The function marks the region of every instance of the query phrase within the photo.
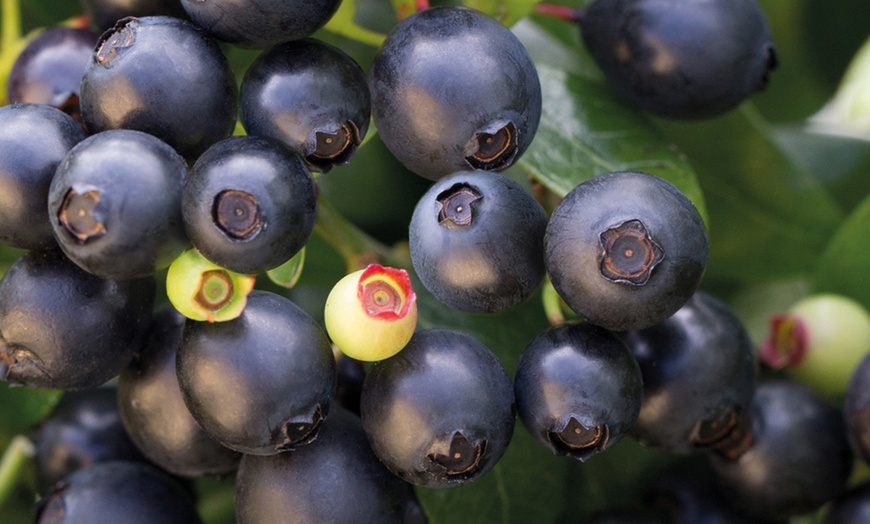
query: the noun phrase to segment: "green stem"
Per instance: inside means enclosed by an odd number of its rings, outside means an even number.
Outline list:
[[[17,43],[21,37],[21,16],[19,0],[0,0],[2,9],[2,27],[0,27],[0,53],[6,54],[17,48]]]
[[[22,435],[17,435],[11,442],[0,460],[0,509],[9,495],[18,484],[23,470],[35,454],[35,448],[32,442]]]
[[[545,314],[551,326],[556,326],[565,323],[565,316],[561,304],[561,299],[552,284],[548,276],[544,282],[542,290],[542,303]]]
[[[20,49],[22,44],[21,37],[21,16],[19,0],[0,0],[0,37],[0,105],[5,105],[7,101],[6,85],[8,76]]]
[[[364,232],[341,215],[321,193],[318,197],[318,205],[314,231],[319,235],[344,258],[348,273],[363,268],[369,263],[377,262],[390,266],[400,268],[410,268],[410,259],[403,255],[401,250],[388,247]]]

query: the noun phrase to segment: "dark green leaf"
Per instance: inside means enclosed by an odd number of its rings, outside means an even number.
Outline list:
[[[0,445],[6,445],[5,439],[17,433],[25,433],[31,430],[50,413],[62,395],[62,391],[21,387],[11,387],[7,382],[0,382],[0,427],[2,431]]]
[[[839,293],[856,299],[870,309],[870,249],[867,245],[867,240],[870,236],[870,196],[866,196],[836,232],[820,258],[815,274],[815,291]]]
[[[819,181],[796,164],[779,148],[768,125],[749,102],[720,118],[701,122],[660,121],[659,126],[686,152],[698,176],[710,213],[711,253],[706,276],[741,282],[757,282],[776,277],[808,273],[812,271],[819,255],[843,217],[841,210]]]

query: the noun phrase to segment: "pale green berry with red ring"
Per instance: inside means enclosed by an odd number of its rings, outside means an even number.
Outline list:
[[[168,299],[181,314],[194,321],[220,322],[239,318],[246,305],[248,295],[254,287],[255,280],[254,276],[232,272],[209,261],[193,248],[184,252],[171,263],[167,272],[166,286]]]
[[[324,313],[326,330],[336,347],[347,356],[362,361],[379,361],[395,355],[407,344],[414,332],[417,320],[416,295],[411,286],[410,278],[405,270],[371,264],[367,268],[348,274],[336,283],[327,298]]]
[[[761,345],[759,356],[763,362],[773,369],[782,369],[793,378],[805,383],[829,398],[841,399],[845,393],[849,379],[862,357],[870,351],[870,313],[857,301],[841,295],[823,293],[808,296],[798,301],[784,314],[771,316],[769,323],[769,336]]]

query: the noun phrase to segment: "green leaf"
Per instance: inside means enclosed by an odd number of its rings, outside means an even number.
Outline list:
[[[759,282],[773,278],[806,274],[813,271],[818,257],[843,217],[841,209],[819,181],[785,154],[774,138],[772,129],[749,102],[723,116],[702,122],[659,121],[659,126],[688,156],[694,167],[705,196],[710,214],[711,251],[705,278],[717,278],[746,283]]]
[[[870,238],[870,196],[866,196],[836,232],[822,254],[815,272],[814,291],[819,292],[829,292],[841,294],[855,299],[870,310],[870,250],[867,246],[867,238]]]
[[[305,256],[305,246],[300,251],[289,260],[280,266],[271,270],[267,271],[267,275],[273,283],[283,287],[290,288],[294,287],[298,281],[303,271]]]
[[[365,28],[357,24],[354,20],[356,8],[356,0],[343,0],[340,5],[338,10],[324,27],[323,29],[369,45],[376,48],[380,47],[385,37],[385,35],[379,33]]]
[[[535,59],[542,88],[543,104],[541,121],[533,142],[520,161],[520,165],[549,189],[561,196],[591,177],[608,172],[628,170],[648,172],[671,182],[690,198],[706,221],[706,210],[703,197],[694,173],[685,156],[663,138],[657,129],[638,111],[624,104],[599,77],[582,72],[580,48],[575,51],[529,23],[519,28],[518,33],[534,57],[547,57]],[[554,64],[554,54],[566,64]]]
[[[535,7],[540,0],[464,0],[463,4],[469,7],[479,10],[499,20],[505,25],[509,27],[516,23],[517,21],[533,12]]]
[[[0,431],[0,449],[13,434],[29,432],[49,414],[62,396],[62,392],[57,390],[39,389],[24,387],[13,387],[5,382],[0,382]]]

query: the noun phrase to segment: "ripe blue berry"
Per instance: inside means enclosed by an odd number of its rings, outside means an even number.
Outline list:
[[[91,133],[112,129],[132,129],[150,133],[166,142],[191,162],[214,143],[229,136],[234,129],[237,113],[237,87],[235,77],[220,47],[197,26],[185,20],[164,16],[120,19],[115,27],[103,34],[82,77],[81,92],[81,109],[83,119]]]
[[[77,144],[65,157],[52,180],[48,196],[48,210],[57,243],[71,259],[85,270],[105,278],[130,279],[149,275],[168,266],[189,244],[183,226],[181,209],[182,187],[188,170],[185,162],[170,146],[153,136],[142,132],[122,129],[97,133]]]
[[[619,441],[633,426],[640,411],[643,392],[640,369],[627,347],[613,334],[599,327],[585,323],[565,325],[551,329],[536,337],[524,351],[517,367],[515,385],[518,415],[533,436],[557,455],[567,455],[579,460],[586,460]]]
[[[358,64],[348,55],[334,46],[312,39],[305,39],[276,45],[258,56],[247,70],[241,84],[240,101],[240,119],[248,135],[271,137],[282,141],[303,157],[312,170],[327,173],[333,166],[348,163],[365,135],[369,125],[371,100],[366,76]]]
[[[181,205],[185,230],[194,246],[207,260],[237,273],[256,273],[277,267],[291,258],[304,246],[313,231],[316,207],[316,192],[310,172],[300,157],[284,144],[270,138],[245,136],[228,138],[212,146],[195,163],[184,183]]]
[[[733,108],[754,92],[767,86],[769,72],[775,68],[777,61],[769,27],[764,14],[755,0],[596,0],[585,12],[579,22],[583,41],[611,85],[623,96],[643,109],[669,118],[698,119],[713,117]]]
[[[408,169],[426,178],[435,180],[457,171],[473,169],[500,171],[512,165],[527,148],[536,132],[541,112],[541,89],[536,69],[525,48],[511,31],[491,17],[470,8],[452,6],[433,8],[418,12],[399,23],[388,36],[376,57],[370,73],[373,119],[386,146]]]
[[[615,172],[594,177],[582,183],[569,192],[552,213],[545,235],[546,267],[554,288],[570,308],[590,322],[614,331],[620,331],[648,327],[669,317],[685,304],[698,287],[706,267],[709,248],[707,232],[701,217],[690,200],[673,185],[661,178],[638,172]]]
[[[548,219],[542,207],[518,183],[502,175],[484,171],[458,173],[443,178],[432,185],[417,204],[409,226],[410,255],[415,271],[425,287],[442,302],[461,311],[474,312],[495,312],[514,306],[529,297],[538,287],[544,276],[543,241]]]
[[[364,381],[361,399],[361,414],[365,431],[377,456],[394,473],[410,483],[427,487],[452,487],[472,482],[490,470],[503,455],[512,437],[515,421],[513,387],[497,357],[484,345],[469,335],[448,329],[430,329],[416,332],[406,347],[397,355],[375,363]]]

